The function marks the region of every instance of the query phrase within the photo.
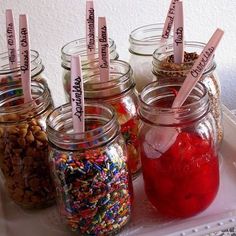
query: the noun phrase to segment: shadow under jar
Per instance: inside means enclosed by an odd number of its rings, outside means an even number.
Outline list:
[[[181,108],[171,108],[176,92],[178,92],[182,84],[178,83],[159,85],[158,82],[153,82],[144,88],[140,96],[140,102],[139,113],[141,120],[141,125],[139,133],[141,158],[145,191],[149,200],[162,216],[174,218],[183,218],[192,216],[206,209],[213,201],[218,191],[219,185],[219,170],[218,155],[216,145],[216,141],[215,122],[209,107],[209,100],[206,87],[201,83],[197,83],[193,90]],[[161,152],[158,147],[165,142],[170,143],[169,148],[165,151]],[[171,132],[172,136],[167,135]]]
[[[95,54],[91,56],[91,60],[87,55],[87,49],[86,40],[85,38],[81,38],[70,42],[63,46],[61,50],[61,61],[62,59],[61,65],[63,69],[62,77],[64,90],[67,102],[68,101],[70,101],[70,96],[71,74],[71,56],[74,55],[79,55],[81,56],[82,66],[82,70],[83,74],[90,70],[91,69],[95,66],[93,61],[99,60],[98,59],[98,39],[96,36],[95,41],[96,47]],[[110,59],[114,59],[114,60],[119,58],[119,56],[116,50],[116,45],[113,39],[109,38],[109,45]]]
[[[195,62],[205,46],[204,43],[191,41],[187,42],[184,42],[184,47],[185,51],[184,56],[184,63],[180,64],[174,63],[173,52],[173,46],[174,45],[170,44],[165,47],[161,47],[156,50],[153,55],[153,73],[156,77],[157,81],[161,84],[166,83],[173,83],[177,81],[183,81]],[[207,67],[204,72],[200,80],[207,88],[209,99],[211,105],[212,113],[216,123],[217,135],[217,142],[219,147],[223,139],[222,109],[221,108],[221,91],[220,80],[216,72],[216,62],[212,59]],[[195,76],[199,73],[196,69]]]
[[[9,61],[8,52],[3,52],[5,53],[0,53],[0,86],[1,84],[0,90],[2,90],[4,84],[7,85],[17,82],[20,82],[21,74],[20,66],[19,64],[17,68],[11,69],[10,70]],[[45,68],[42,62],[42,60],[38,52],[34,50],[30,50],[31,70],[31,78],[32,80],[41,81],[47,84],[47,79],[44,73]],[[20,56],[18,53],[18,62],[20,62]]]
[[[85,99],[88,101],[104,102],[112,105],[116,112],[118,121],[121,126],[121,132],[125,140],[127,148],[128,156],[128,166],[134,180],[140,172],[141,167],[141,163],[140,156],[138,152],[139,141],[138,140],[137,135],[139,124],[139,120],[137,115],[137,111],[138,99],[134,89],[135,84],[133,78],[133,73],[132,69],[128,63],[120,60],[111,60],[110,65],[110,76],[108,81],[104,81],[100,78],[99,69],[98,67],[90,70],[84,77],[84,87]]]
[[[109,235],[118,232],[129,220],[131,212],[132,188],[132,182],[127,169],[127,155],[124,141],[120,131],[120,127],[115,116],[114,110],[111,107],[96,103],[92,104],[85,103],[85,132],[81,133],[73,133],[71,104],[66,104],[57,108],[48,116],[47,123],[47,131],[50,143],[50,156],[51,168],[57,192],[57,202],[60,215],[62,220],[69,229],[83,235]]]
[[[50,172],[48,158],[48,143],[47,136],[45,131],[46,127],[46,117],[53,109],[53,103],[47,86],[43,82],[32,81],[31,88],[33,101],[24,103],[22,88],[17,83],[10,86],[4,86],[4,90],[0,91],[0,167],[3,174],[5,187],[10,198],[17,204],[24,208],[44,208],[54,203],[55,193],[53,184],[50,177]]]
[[[142,26],[135,29],[130,33],[129,38],[129,42],[130,44],[129,49],[130,55],[129,62],[134,72],[134,76],[136,87],[137,93],[141,92],[144,87],[149,83],[155,80],[155,77],[152,72],[152,68],[153,52],[158,48],[164,45],[161,42],[162,33],[164,24],[162,23],[158,23],[156,24],[151,24]],[[166,41],[169,42],[172,37],[172,36]]]

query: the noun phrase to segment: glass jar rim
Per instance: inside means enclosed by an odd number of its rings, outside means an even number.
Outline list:
[[[145,45],[151,43],[156,44],[156,40],[155,42],[153,39],[149,41],[150,40],[146,41],[148,40],[144,37],[141,38],[135,37],[141,31],[143,31],[143,33],[149,32],[153,30],[158,30],[162,31],[162,29],[164,25],[164,23],[153,23],[155,24],[151,24],[143,25],[132,30],[130,34],[129,35],[129,39],[130,43],[136,44],[139,45]],[[159,36],[161,40],[161,35],[157,35],[158,40],[159,38]]]
[[[163,27],[164,27],[164,23],[155,23],[153,24],[149,24],[141,26],[131,31],[129,35],[129,40],[130,44],[129,51],[132,54],[142,56],[152,56],[153,52],[158,46],[161,42]],[[168,40],[172,38],[171,34]]]
[[[88,57],[87,53],[86,44],[86,38],[81,38],[74,40],[65,44],[61,49],[61,66],[65,69],[69,71],[70,71],[71,67],[71,55],[75,54],[79,54],[81,57],[82,68],[85,69],[90,69],[91,63],[94,59],[98,59],[98,46],[97,46],[96,46],[95,53],[92,60]],[[116,51],[116,45],[113,39],[109,38],[109,48],[110,58],[113,59],[118,59],[119,55]],[[95,41],[96,45],[98,41],[98,37],[95,37]]]
[[[153,63],[152,61],[153,67],[153,71],[155,75],[156,73],[155,66],[161,63],[162,61],[160,58],[161,55],[165,55],[166,57],[174,54],[173,44],[166,44],[168,45],[161,46],[154,51],[153,54]],[[199,49],[203,49],[206,45],[205,43],[196,41],[184,41],[184,44],[185,48],[188,47],[194,47]],[[205,69],[203,75],[207,75],[208,74],[212,71],[216,69],[216,63],[214,60],[214,54],[212,60],[211,58],[211,62]],[[190,66],[192,66],[195,60],[192,60],[192,61],[181,63],[183,64],[179,64],[181,68],[181,65]],[[164,70],[166,69],[161,68],[161,71],[164,72],[171,72],[168,70]],[[178,70],[171,70],[172,73],[176,73],[180,71]],[[187,71],[190,69],[186,68],[181,69]]]
[[[111,80],[105,81],[100,80],[100,79],[93,82],[94,78],[100,78],[99,68],[98,66],[94,69],[92,69],[84,77],[84,83],[85,95],[86,99],[97,97],[95,94],[99,94],[99,97],[106,97],[118,95],[122,92],[123,93],[132,88],[136,85],[135,84],[133,77],[133,72],[132,68],[128,62],[121,60],[110,60],[110,74],[112,78]],[[124,72],[116,71],[115,68],[117,66],[121,66],[124,70]]]
[[[67,129],[62,125],[56,128],[60,120],[64,120],[62,116],[66,114],[70,114],[70,117],[67,117],[67,126],[71,128],[73,126],[72,121],[72,108],[70,103],[64,104],[56,108],[50,112],[46,120],[47,130],[48,136],[50,141],[55,145],[65,149],[76,150],[78,146],[77,146],[88,142],[92,142],[92,145],[97,146],[103,145],[111,140],[104,139],[103,141],[102,136],[105,134],[109,134],[110,131],[114,135],[110,138],[114,138],[120,130],[120,128],[117,120],[115,111],[113,107],[108,104],[93,102],[87,102],[86,100],[85,106],[85,110],[90,109],[95,113],[89,114],[85,112],[85,121],[91,119],[91,116],[94,120],[94,115],[103,115],[103,117],[100,117],[100,121],[103,121],[104,123],[98,127],[87,130],[81,133],[75,133],[64,129]],[[95,142],[92,141],[97,139],[102,139],[101,143]],[[54,120],[55,124],[54,125],[50,124],[53,122],[53,116],[55,116]],[[63,138],[65,143],[63,143],[58,139]],[[109,118],[105,118],[105,114],[109,114]],[[71,147],[64,148],[69,145]],[[103,112],[98,112],[101,110]]]
[[[190,107],[197,104],[202,101],[207,100],[208,100],[208,94],[206,86],[200,81],[198,81],[193,90],[198,88],[199,86],[202,91],[203,91],[202,96],[200,99],[190,103],[191,104],[184,104],[180,107],[176,107],[172,108],[173,107],[168,108],[164,108],[159,106],[153,105],[150,104],[144,101],[144,96],[156,89],[159,89],[164,87],[168,87],[168,86],[172,87],[176,86],[181,87],[182,83],[181,82],[177,82],[172,84],[166,83],[160,85],[158,81],[154,81],[145,86],[141,93],[139,95],[139,99],[140,107],[144,108],[147,112],[151,114],[162,113],[173,113],[177,114],[185,111],[190,109]]]
[[[40,81],[32,80],[31,85],[32,95],[32,99],[31,101],[20,104],[13,105],[5,107],[4,108],[4,103],[9,102],[9,101],[5,99],[4,96],[10,95],[13,96],[13,97],[10,102],[14,100],[12,99],[24,99],[23,90],[20,82],[16,83],[14,83],[11,85],[6,86],[7,90],[8,91],[0,91],[0,99],[2,95],[3,96],[0,103],[0,114],[3,115],[16,114],[22,112],[27,113],[28,111],[32,111],[34,110],[37,114],[38,115],[46,109],[43,108],[48,107],[48,106],[51,100],[49,102],[50,94],[49,89],[46,83],[42,81]],[[22,122],[30,118],[36,117],[34,116],[36,115],[32,113],[32,115],[26,117],[16,121],[0,121],[1,124],[9,124],[17,122]],[[37,94],[34,94],[34,89],[37,90]]]
[[[39,73],[38,70],[36,74],[36,72],[31,76],[35,76],[41,73],[44,68],[44,66],[42,64],[42,59],[40,57],[39,52],[33,49],[30,49],[31,65],[31,72],[34,72],[40,64],[41,66]],[[9,74],[9,75],[13,73],[20,72],[20,66],[19,64],[16,68],[12,69],[14,70],[10,69],[9,64],[3,64],[5,65],[0,65],[0,76],[5,76]],[[1,53],[0,54],[0,58],[3,58],[4,60],[8,60],[8,52],[3,52]],[[18,52],[18,58],[19,56],[19,50]]]
[[[71,41],[62,46],[61,51],[61,55],[62,55],[61,59],[63,60],[65,59],[70,61],[71,55],[80,53],[82,57],[83,56],[87,56],[86,43],[86,38],[80,38]],[[109,48],[112,49],[114,48],[115,51],[116,47],[115,43],[113,39],[109,38]],[[73,53],[69,53],[73,45],[73,47],[74,48],[76,45],[77,47],[82,46],[82,48]],[[95,41],[99,40],[98,39],[97,35],[95,38]],[[97,54],[99,53],[94,53]]]

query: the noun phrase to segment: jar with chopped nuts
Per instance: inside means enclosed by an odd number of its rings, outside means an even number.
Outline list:
[[[14,69],[10,69],[8,56],[8,52],[2,52],[4,53],[0,53],[0,90],[4,89],[3,86],[5,84],[9,84],[7,85],[20,81],[21,72],[20,67],[20,65]],[[42,60],[38,51],[34,50],[30,50],[31,64],[31,79],[34,80],[38,81],[42,81],[46,84],[47,79],[44,73],[45,68],[42,62]],[[20,56],[18,53],[18,61],[20,61]]]
[[[48,143],[47,136],[45,131],[46,127],[46,118],[48,114],[53,108],[53,102],[49,92],[48,86],[43,81],[32,81],[31,90],[33,100],[24,104],[22,88],[17,84],[8,85],[4,86],[4,90],[0,91],[0,168],[2,172],[6,191],[11,199],[17,204],[24,208],[34,209],[35,208],[44,208],[54,203],[55,194],[54,187],[51,180],[50,175],[48,157]]]
[[[62,62],[61,65],[63,69],[62,80],[63,80],[63,84],[65,95],[67,101],[70,101],[70,86],[71,72],[70,74],[71,66],[71,55],[76,54],[81,55],[83,73],[86,73],[89,69],[94,67],[94,63],[90,61],[87,55],[87,53],[86,38],[81,38],[76,40],[75,40],[68,43],[63,46],[61,50],[61,58]],[[109,38],[109,45],[110,59],[114,59],[114,60],[119,58],[119,56],[116,49],[116,45],[113,39]],[[96,48],[95,55],[94,53],[93,58],[94,60],[98,60],[98,39],[96,36],[95,40]]]
[[[155,80],[155,76],[152,73],[152,55],[155,49],[161,46],[161,37],[163,29],[164,24],[160,23],[155,24],[151,24],[142,26],[135,29],[130,33],[129,38],[129,42],[130,44],[129,49],[130,55],[129,62],[134,72],[134,77],[136,86],[136,90],[138,93],[149,83]],[[172,37],[170,35],[170,40]]]
[[[167,46],[156,49],[153,55],[153,73],[156,77],[159,83],[172,83],[184,80],[187,74],[202,51],[205,45],[204,43],[192,41],[186,41],[184,44],[184,63],[180,64],[174,63],[173,48],[173,44],[168,44]],[[216,72],[216,64],[213,58],[205,70],[200,80],[204,83],[208,90],[208,94],[211,105],[212,114],[216,122],[217,140],[218,144],[222,143],[223,135],[222,113],[221,104],[221,91],[220,80]]]

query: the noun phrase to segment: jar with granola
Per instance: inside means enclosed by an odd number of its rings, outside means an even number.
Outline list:
[[[91,62],[89,58],[88,59],[87,50],[86,40],[85,38],[81,38],[70,42],[64,45],[61,50],[61,61],[62,59],[61,65],[63,69],[62,77],[64,90],[67,102],[68,101],[70,100],[70,86],[71,72],[70,74],[71,66],[71,55],[76,54],[80,55],[81,57],[82,65],[82,69],[84,73],[85,73],[91,69],[95,66],[93,61],[99,60],[98,59],[98,39],[96,36],[95,41],[96,48],[94,56],[93,54],[92,56],[93,60]],[[119,56],[116,50],[116,45],[113,39],[109,38],[109,45],[110,59],[117,59],[120,57]]]
[[[127,62],[119,60],[111,60],[110,65],[110,76],[108,81],[102,81],[100,77],[99,68],[90,69],[88,73],[84,76],[84,81],[85,99],[88,101],[104,102],[112,105],[115,109],[117,116],[118,121],[121,126],[121,132],[125,140],[127,146],[128,156],[128,167],[134,179],[137,176],[141,168],[141,163],[140,156],[138,150],[139,142],[137,136],[138,129],[139,125],[139,119],[137,115],[137,107],[138,99],[134,89],[135,84],[133,78],[133,72],[131,66]]]
[[[6,191],[11,199],[17,204],[24,208],[44,208],[54,203],[54,187],[50,177],[48,157],[48,141],[46,133],[46,118],[48,114],[53,108],[53,102],[47,86],[43,81],[32,81],[31,86],[32,101],[25,103],[21,86],[17,83],[10,85],[6,85],[0,92],[0,166],[3,176],[4,184]]]
[[[158,48],[153,55],[153,73],[156,77],[156,79],[160,84],[181,81],[184,79],[205,46],[205,44],[200,42],[190,41],[186,41],[184,44],[184,63],[180,64],[174,63],[173,48],[173,44],[168,44],[167,46]],[[204,84],[207,88],[213,116],[216,122],[217,136],[217,143],[219,144],[222,142],[223,136],[222,111],[221,106],[221,91],[220,80],[216,72],[216,64],[213,57],[200,79]]]

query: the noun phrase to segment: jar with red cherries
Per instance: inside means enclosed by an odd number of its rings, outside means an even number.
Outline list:
[[[213,201],[217,193],[219,186],[219,169],[216,140],[216,128],[214,119],[211,110],[207,90],[203,83],[198,82],[181,108],[172,108],[171,106],[176,95],[181,87],[182,83],[177,83],[159,85],[159,82],[153,82],[144,88],[140,96],[140,106],[138,112],[141,119],[141,126],[139,131],[140,149],[145,190],[148,198],[161,215],[169,217],[178,218],[190,217],[206,209]]]

